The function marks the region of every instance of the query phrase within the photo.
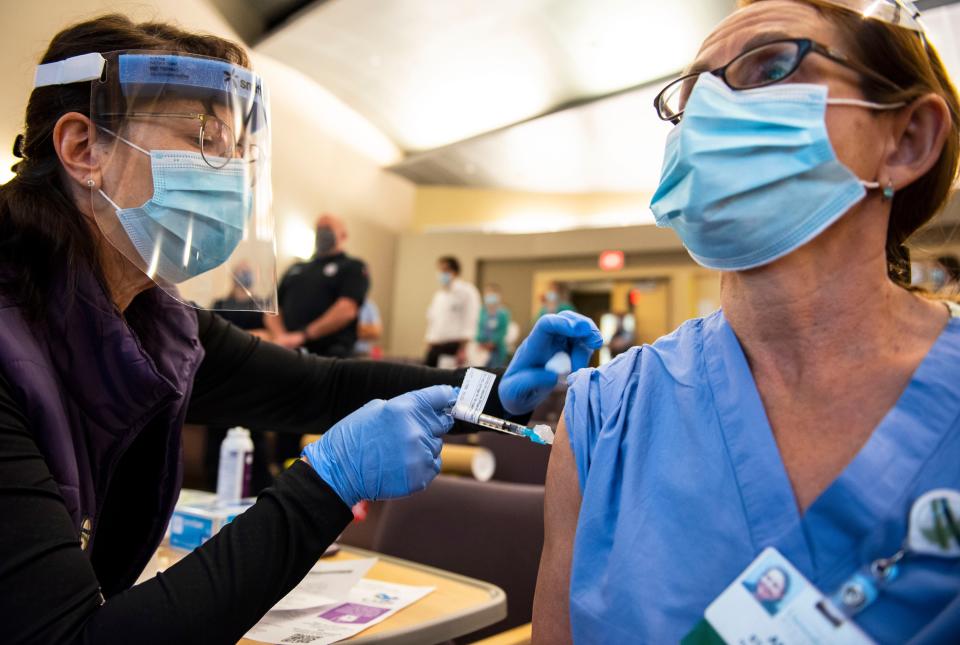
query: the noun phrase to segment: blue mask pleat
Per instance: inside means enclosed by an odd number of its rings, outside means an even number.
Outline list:
[[[704,267],[726,270],[742,270],[767,264],[795,250],[824,230],[864,197],[866,191],[858,178],[838,161],[827,134],[824,118],[827,102],[826,86],[787,83],[748,91],[732,91],[719,78],[702,74],[685,107],[683,120],[668,136],[660,184],[650,204],[659,226],[674,228],[693,258]]]
[[[150,153],[154,188],[153,196],[140,207],[119,209],[117,213],[120,222],[146,265],[150,267],[158,244],[160,249],[156,275],[171,282],[177,283],[204,273],[224,263],[231,255],[241,241],[244,225],[252,211],[252,202],[248,190],[246,169],[240,160],[231,160],[224,168],[216,169],[208,165],[198,153],[175,151],[154,151]],[[184,266],[185,247],[189,238],[190,245]]]

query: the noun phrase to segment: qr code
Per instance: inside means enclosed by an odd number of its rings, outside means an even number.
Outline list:
[[[301,633],[294,633],[282,640],[281,643],[310,643],[322,637],[320,635],[316,635]]]

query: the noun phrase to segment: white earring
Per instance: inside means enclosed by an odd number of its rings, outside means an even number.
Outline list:
[[[92,189],[95,185],[95,181],[91,178],[87,178],[86,183],[87,187],[88,187]]]

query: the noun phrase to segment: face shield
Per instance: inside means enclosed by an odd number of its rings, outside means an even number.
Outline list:
[[[210,303],[225,296],[229,309],[276,312],[276,255],[271,200],[269,97],[261,79],[251,71],[222,60],[164,51],[123,51],[104,54],[89,54],[38,67],[36,86],[84,81],[91,81],[91,118],[95,127],[92,153],[100,168],[100,186],[92,182],[90,198],[95,221],[108,241],[168,294],[185,303]]]

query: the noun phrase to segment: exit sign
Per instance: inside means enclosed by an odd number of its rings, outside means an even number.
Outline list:
[[[598,264],[600,269],[606,271],[618,271],[624,268],[625,262],[624,252],[620,251],[609,250],[607,251],[603,251],[599,256]]]

